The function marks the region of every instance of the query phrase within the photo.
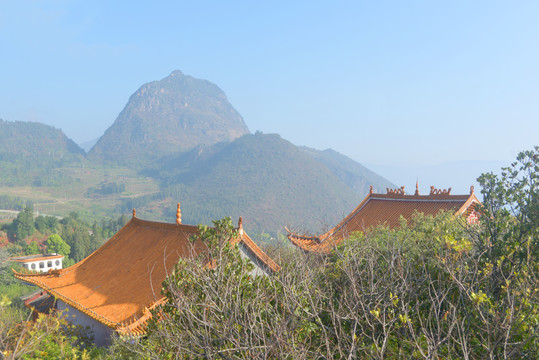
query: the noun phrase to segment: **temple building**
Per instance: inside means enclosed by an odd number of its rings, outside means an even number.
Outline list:
[[[335,246],[339,244],[353,232],[364,232],[377,225],[385,225],[391,228],[398,226],[401,216],[410,221],[415,211],[427,215],[435,215],[441,211],[450,211],[457,215],[463,215],[469,223],[477,222],[478,215],[474,208],[480,203],[475,195],[473,185],[468,195],[451,195],[451,189],[437,189],[431,186],[430,195],[420,195],[417,183],[414,195],[406,195],[403,187],[396,189],[387,189],[387,194],[379,194],[373,193],[372,185],[369,194],[356,208],[337,225],[324,234],[316,236],[301,235],[287,230],[289,240],[295,245],[308,252],[327,253]]]
[[[189,237],[198,234],[197,226],[182,224],[180,207],[178,203],[177,223],[166,223],[143,220],[138,218],[134,209],[132,219],[99,249],[80,262],[66,269],[51,270],[46,273],[15,273],[16,278],[38,286],[48,294],[56,299],[55,306],[58,310],[68,310],[69,319],[75,324],[89,326],[93,333],[96,345],[101,346],[109,344],[112,334],[116,332],[121,335],[140,335],[144,333],[144,325],[151,316],[150,309],[163,302],[164,298],[161,294],[162,283],[180,258],[189,258],[206,251],[207,247],[199,240],[193,243]],[[255,266],[254,272],[261,274],[269,274],[279,270],[279,266],[261,250],[245,232],[240,218],[238,226],[238,237],[231,242],[237,244],[242,254],[252,260]],[[45,301],[43,292],[33,296],[41,300]]]

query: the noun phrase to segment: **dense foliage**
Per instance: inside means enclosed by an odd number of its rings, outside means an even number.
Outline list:
[[[17,216],[11,224],[5,225],[1,228],[7,232],[9,238],[15,241],[24,239],[30,236],[34,233],[36,229],[34,219],[34,214],[33,207],[26,207],[21,211],[19,212]]]
[[[0,195],[0,209],[19,210],[23,210],[24,207],[28,207],[32,206],[32,202],[21,198],[16,196],[4,195]]]
[[[377,228],[365,234],[357,232],[328,256],[289,253],[281,271],[271,277],[253,276],[248,265],[228,241],[234,234],[230,221],[215,222],[216,229],[202,228],[200,240],[205,241],[212,250],[210,257],[181,261],[164,285],[163,291],[168,300],[156,313],[146,338],[130,343],[123,343],[123,351],[142,358],[288,358],[292,359],[343,358],[508,359],[539,358],[539,284],[537,200],[538,149],[520,154],[518,160],[499,177],[487,173],[479,179],[485,200],[484,206],[480,208],[481,223],[468,225],[464,219],[445,212],[431,218],[416,214],[408,224],[404,219],[398,229]]]

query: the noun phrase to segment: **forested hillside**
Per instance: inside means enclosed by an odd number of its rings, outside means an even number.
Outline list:
[[[228,216],[235,218],[243,215],[245,227],[249,230],[275,232],[290,224],[298,225],[309,231],[319,230],[341,218],[359,202],[360,196],[344,183],[324,165],[278,135],[257,133],[253,135],[246,135],[229,144],[220,144],[215,147],[205,148],[198,148],[188,153],[166,159],[146,173],[161,180],[162,188],[160,193],[134,200],[126,200],[124,211],[132,207],[145,207],[157,200],[164,200],[167,218],[172,218],[175,211],[175,201],[179,200],[182,204],[182,214],[186,222],[193,223],[201,222],[208,223],[213,219]]]
[[[374,192],[385,192],[386,188],[393,188],[396,186],[386,179],[365,167],[361,164],[338,152],[332,149],[327,149],[322,151],[306,147],[300,147],[301,150],[310,155],[327,166],[330,171],[334,173],[337,177],[355,192],[362,196],[367,194],[372,184]]]
[[[44,124],[32,122],[11,122],[0,120],[0,185],[27,185],[44,186],[65,184],[65,179],[54,169],[84,161],[84,151],[60,130]]]

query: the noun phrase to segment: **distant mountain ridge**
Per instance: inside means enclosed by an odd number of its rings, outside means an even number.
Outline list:
[[[360,200],[360,196],[344,183],[325,165],[278,135],[257,133],[253,135],[245,135],[228,144],[219,144],[209,148],[196,148],[190,152],[167,159],[148,174],[160,179],[167,185],[179,186],[182,205],[182,214],[187,220],[208,222],[212,219],[228,216],[236,217],[242,215],[247,229],[263,229],[274,231],[288,225],[309,230],[319,229],[325,225],[340,219],[348,211],[352,210]],[[170,217],[175,210],[172,203],[169,207]]]
[[[85,153],[77,144],[66,136],[62,131],[51,126],[35,122],[9,121],[0,120],[0,185],[38,185],[53,184],[60,185],[65,181],[55,169],[66,165],[83,161]]]
[[[176,71],[166,78],[143,85],[130,99],[114,123],[97,142],[86,156],[84,151],[58,129],[35,123],[0,124],[0,135],[5,141],[0,143],[0,178],[2,185],[15,186],[51,187],[46,192],[66,195],[60,187],[71,183],[70,189],[78,189],[72,196],[79,204],[90,204],[124,213],[136,208],[152,220],[174,219],[178,200],[182,203],[182,212],[185,223],[208,223],[223,216],[243,217],[247,231],[277,233],[287,225],[299,231],[322,232],[354,208],[373,185],[376,190],[394,186],[390,182],[349,158],[330,149],[322,151],[294,145],[276,134],[250,133],[240,115],[227,100],[223,91],[208,81],[196,79]],[[132,185],[123,195],[90,197],[99,188],[108,185],[120,187],[127,178],[124,173],[143,175],[138,179],[129,178]]]
[[[60,159],[64,156],[75,154],[84,156],[85,152],[75,142],[67,137],[62,131],[51,126],[36,122],[6,121],[0,119],[0,154],[14,154],[21,156],[36,158],[43,158],[43,157]]]
[[[366,195],[369,191],[372,185],[375,192],[385,192],[387,188],[392,188],[397,187],[386,179],[357,162],[342,154],[332,149],[327,149],[322,151],[306,147],[300,147],[300,149],[327,166],[338,178],[355,192],[360,195]]]
[[[145,84],[134,93],[111,127],[108,128],[89,153],[89,158],[132,165],[140,162],[151,161],[163,156],[181,151],[185,151],[200,145],[209,145],[224,141],[230,141],[250,132],[241,116],[228,101],[224,92],[216,85],[208,81],[194,78],[176,70],[162,80]]]
[[[97,142],[99,139],[100,138],[96,138],[91,140],[79,143],[78,144],[85,152],[89,152]]]

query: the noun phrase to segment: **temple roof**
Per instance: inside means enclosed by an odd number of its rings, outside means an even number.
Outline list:
[[[288,238],[292,243],[306,251],[325,253],[329,252],[334,246],[339,244],[352,233],[358,231],[364,232],[375,226],[384,225],[393,228],[399,225],[399,221],[401,216],[409,220],[415,211],[427,215],[435,215],[441,211],[450,211],[458,215],[462,214],[466,215],[473,210],[474,206],[480,203],[474,193],[473,186],[469,195],[451,195],[451,189],[441,190],[431,187],[430,195],[420,195],[417,189],[414,195],[405,195],[404,188],[396,189],[387,189],[387,194],[374,194],[371,186],[371,192],[356,208],[337,225],[324,234],[316,236],[300,235],[289,231]]]
[[[160,292],[163,281],[180,258],[189,258],[207,250],[206,246],[200,241],[193,243],[189,240],[190,236],[198,233],[197,226],[155,222],[138,219],[134,216],[125,226],[100,248],[76,265],[60,270],[52,270],[47,273],[33,274],[14,273],[16,277],[26,282],[33,283],[78,310],[106,325],[119,331],[133,330],[140,333],[140,326],[149,316],[149,308],[162,301],[163,297]],[[243,244],[271,271],[279,270],[279,266],[262,251],[240,227],[240,237],[233,242]]]

